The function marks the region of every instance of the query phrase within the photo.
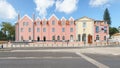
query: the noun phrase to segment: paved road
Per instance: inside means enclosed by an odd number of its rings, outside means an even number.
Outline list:
[[[55,52],[0,52],[0,68],[96,68],[98,67],[94,65],[81,57],[75,53],[71,53]]]
[[[84,54],[77,52],[0,52],[0,68],[120,68],[120,55],[110,55],[106,54],[108,55],[92,54],[84,53]]]
[[[83,54],[90,57],[96,60],[96,61],[100,61],[99,62],[104,64],[110,67],[111,68],[120,68],[120,55],[110,55],[106,54],[108,55],[103,54],[105,55],[93,54]]]

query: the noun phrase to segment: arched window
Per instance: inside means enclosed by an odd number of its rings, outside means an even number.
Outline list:
[[[65,36],[63,36],[62,38],[63,42],[65,40]]]
[[[37,40],[38,41],[40,41],[40,37],[38,35]]]
[[[82,37],[82,41],[84,41],[85,43],[86,39],[86,34],[83,34]]]
[[[46,41],[46,37],[44,35],[43,40],[44,41]]]
[[[73,41],[73,35],[70,35],[70,41]]]
[[[80,34],[78,34],[78,41],[82,40],[81,39]]]
[[[57,36],[57,40],[60,40],[60,36]]]
[[[55,40],[55,36],[52,36],[52,40],[54,41]]]
[[[106,36],[104,36],[104,40],[106,41]]]
[[[31,40],[31,36],[29,36],[29,40]]]

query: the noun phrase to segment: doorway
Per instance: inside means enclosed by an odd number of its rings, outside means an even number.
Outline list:
[[[44,35],[43,39],[44,43],[46,41],[46,37]]]
[[[40,37],[37,37],[37,41],[40,41]]]
[[[89,34],[88,37],[88,43],[91,44],[92,44],[92,35]]]

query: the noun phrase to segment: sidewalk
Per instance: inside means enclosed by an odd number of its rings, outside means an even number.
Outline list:
[[[77,53],[75,52],[86,53],[99,54],[109,54],[116,55],[120,55],[120,47],[100,47],[96,48],[81,48],[83,49],[79,48],[74,49],[76,48],[71,49],[73,48],[69,49],[50,49],[36,50],[13,50],[10,52],[73,52]]]

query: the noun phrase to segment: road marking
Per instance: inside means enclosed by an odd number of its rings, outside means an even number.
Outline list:
[[[0,57],[0,59],[70,59],[74,58],[75,59],[79,59],[81,57]]]
[[[119,56],[120,54],[119,53],[117,53],[115,54],[112,55]]]
[[[75,53],[80,56],[89,62],[100,68],[109,68],[109,66],[107,66],[91,58],[82,54],[78,52]]]
[[[6,57],[9,59],[16,59],[18,57]]]

